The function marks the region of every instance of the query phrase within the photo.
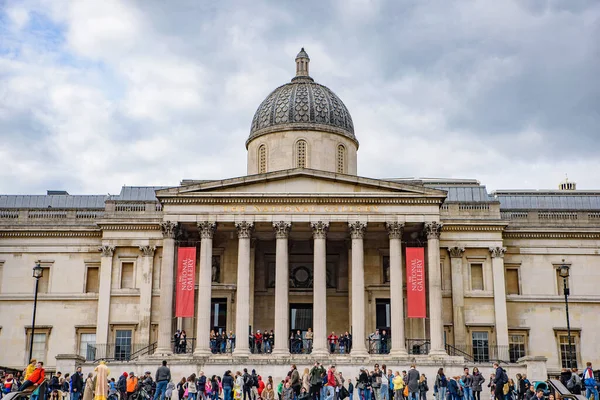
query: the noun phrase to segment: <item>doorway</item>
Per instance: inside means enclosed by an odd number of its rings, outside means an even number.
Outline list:
[[[211,298],[211,327],[215,332],[219,334],[226,330],[227,318],[227,298]]]

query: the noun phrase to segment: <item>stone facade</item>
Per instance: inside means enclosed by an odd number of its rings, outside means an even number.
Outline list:
[[[597,294],[600,239],[600,192],[577,191],[572,183],[556,191],[489,192],[476,180],[373,179],[356,176],[356,153],[358,145],[353,131],[333,118],[332,126],[277,124],[255,128],[248,141],[248,176],[215,181],[185,181],[171,188],[125,187],[117,196],[77,196],[55,192],[44,196],[0,196],[0,365],[21,368],[27,359],[34,286],[31,269],[37,262],[42,268],[33,354],[51,369],[98,359],[133,359],[133,364],[113,367],[129,371],[135,364],[138,372],[154,364],[151,357],[169,357],[178,372],[191,366],[221,374],[223,365],[263,364],[265,372],[292,361],[301,366],[327,355],[326,335],[348,331],[355,335],[352,355],[330,355],[348,374],[374,359],[399,368],[415,357],[427,372],[442,364],[452,371],[472,362],[506,361],[510,370],[544,375],[546,366],[552,373],[565,365],[568,352],[562,278],[557,275],[557,266],[570,265],[569,298],[574,355],[579,368],[587,361],[599,363],[600,345],[595,339],[600,300]],[[424,247],[428,318],[406,318],[406,247]],[[196,247],[197,253],[194,318],[175,317],[176,255],[177,247]],[[287,339],[296,325],[308,323],[315,333],[312,354],[290,354]],[[249,329],[276,330],[274,356],[253,355],[246,339]],[[211,355],[208,332],[214,328],[237,333],[237,345],[233,354]],[[367,337],[378,328],[392,330],[390,355],[372,355]],[[187,354],[175,354],[171,341],[175,329],[186,329],[189,340]],[[297,59],[300,80],[308,78],[308,61],[305,51]],[[305,163],[297,169],[297,139],[306,140]],[[261,171],[259,146],[267,145],[265,169]],[[339,144],[346,146],[340,173]],[[309,322],[296,316],[305,312]]]

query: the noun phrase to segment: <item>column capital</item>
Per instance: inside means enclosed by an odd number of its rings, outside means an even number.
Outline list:
[[[429,222],[425,223],[425,227],[424,230],[427,236],[427,239],[439,239],[443,224],[435,221],[431,222]]]
[[[326,239],[327,233],[329,229],[329,222],[319,221],[315,222],[317,223],[311,223],[311,227],[313,232],[313,238],[316,239]]]
[[[239,239],[247,238],[251,238],[252,232],[254,228],[254,222],[243,221],[242,222],[236,223],[235,226],[237,230]]]
[[[287,239],[290,231],[293,225],[289,222],[281,221],[278,222],[273,222],[273,227],[275,232],[276,238]]]
[[[167,238],[174,239],[175,237],[177,227],[177,223],[175,222],[169,221],[165,221],[160,224],[160,227],[164,238]]]
[[[448,251],[450,255],[451,258],[462,258],[463,254],[464,254],[465,248],[461,246],[456,246],[452,247],[448,247]]]
[[[139,246],[140,251],[142,251],[144,257],[153,257],[155,253],[156,247],[157,246]]]
[[[101,252],[103,257],[113,257],[113,255],[115,250],[115,246],[103,245],[98,248],[98,252],[99,250]]]
[[[504,247],[490,247],[489,249],[492,258],[504,258],[504,255],[507,249]]]
[[[402,239],[403,232],[405,224],[404,223],[396,222],[386,222],[385,225],[389,235],[389,239]]]
[[[197,222],[197,227],[201,237],[201,239],[212,239],[216,230],[216,223],[207,221]]]
[[[358,221],[356,221],[348,224],[350,231],[352,240],[353,239],[363,239],[366,231],[367,225],[366,223]]]

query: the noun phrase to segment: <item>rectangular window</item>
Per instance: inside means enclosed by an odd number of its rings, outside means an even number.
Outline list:
[[[560,356],[561,368],[578,368],[578,357],[577,346],[579,339],[579,332],[571,332],[571,344],[569,347],[569,338],[567,334],[562,332],[557,335],[559,344]]]
[[[510,362],[513,363],[517,362],[518,359],[526,355],[526,345],[527,335],[524,333],[514,333],[509,332],[509,352]]]
[[[39,280],[38,285],[38,293],[49,293],[50,273],[50,268],[48,267],[42,267],[42,276]]]
[[[92,361],[95,360],[95,356],[96,334],[94,333],[80,333],[79,338],[79,355],[83,357],[88,361]]]
[[[520,295],[519,272],[518,267],[513,267],[509,268],[506,268],[505,273],[506,295]]]
[[[85,293],[99,293],[99,267],[88,267],[87,270],[86,280],[86,284]]]
[[[484,290],[483,268],[483,264],[479,263],[470,264],[471,272],[471,290],[475,291],[479,290],[480,291]]]
[[[114,355],[116,360],[129,360],[131,354],[132,342],[132,330],[116,330],[115,335],[115,353]]]
[[[120,284],[121,289],[129,289],[134,288],[134,262],[123,262],[121,265],[121,286]]]
[[[473,357],[475,362],[489,362],[490,358],[489,353],[489,339],[488,332],[484,331],[472,331],[472,337]]]
[[[36,360],[46,362],[46,357],[48,344],[48,340],[50,329],[48,328],[37,327],[33,336],[32,358],[35,358]],[[26,346],[25,357],[29,356],[30,343],[31,337],[31,329],[27,327],[27,333],[26,337],[27,341]]]

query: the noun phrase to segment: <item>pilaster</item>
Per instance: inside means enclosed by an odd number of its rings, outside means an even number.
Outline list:
[[[453,315],[454,342],[459,348],[466,345],[466,330],[464,312],[464,293],[463,255],[465,250],[464,247],[458,246],[448,248],[451,261],[452,291]]]
[[[152,301],[153,263],[156,246],[139,246],[140,251],[142,252],[141,271],[140,293],[139,302],[139,320],[138,343],[143,346],[149,344],[150,338],[151,309]]]
[[[104,345],[108,343],[109,316],[110,312],[111,290],[112,267],[115,248],[114,246],[104,245],[97,249],[102,253],[100,269],[97,316],[96,333],[96,343]]]

